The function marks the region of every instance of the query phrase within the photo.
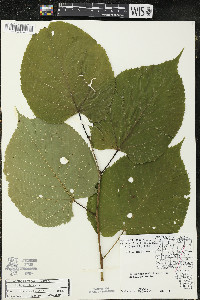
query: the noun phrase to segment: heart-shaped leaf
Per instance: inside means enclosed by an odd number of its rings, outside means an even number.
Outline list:
[[[176,134],[181,125],[185,108],[184,101],[185,101],[184,88],[180,77],[177,70],[177,65],[181,54],[173,60],[165,62],[159,65],[155,65],[127,70],[123,72],[116,77],[116,93],[108,114],[104,120],[94,123],[92,130],[92,141],[95,148],[100,149],[114,149],[122,151],[126,153],[133,163],[142,163],[155,160],[158,157],[166,150],[169,144]]]
[[[31,219],[40,226],[49,227],[57,226],[63,223],[69,222],[73,215],[72,210],[72,204],[75,199],[92,195],[96,190],[95,186],[98,180],[98,174],[93,157],[86,143],[76,131],[68,125],[64,124],[60,124],[54,125],[45,123],[39,119],[28,119],[20,115],[19,118],[18,127],[14,133],[10,141],[6,151],[4,172],[9,183],[9,196],[24,216]]]
[[[186,196],[189,194],[190,186],[187,173],[185,169],[184,164],[180,157],[180,144],[169,149],[154,162],[134,165],[126,156],[122,158],[104,172],[101,183],[99,215],[100,223],[100,230],[103,236],[112,236],[121,229],[125,230],[127,234],[148,234],[157,233],[155,234],[173,233],[177,232],[183,224],[187,211],[189,200]],[[95,212],[96,208],[96,194],[89,198],[88,205],[89,210]],[[88,212],[88,218],[96,231],[96,224],[94,216]]]
[[[114,75],[105,50],[89,35],[82,30],[72,24],[61,22],[51,22],[48,28],[41,29],[39,33],[33,35],[24,54],[21,69],[21,85],[22,91],[28,103],[36,116],[49,123],[61,123],[78,112],[85,114],[91,121],[96,121],[102,119],[110,104],[107,98],[113,93],[114,87]]]

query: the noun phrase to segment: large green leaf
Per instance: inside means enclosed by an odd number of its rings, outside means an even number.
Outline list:
[[[185,107],[184,103],[185,97],[183,84],[177,70],[177,65],[181,54],[173,60],[165,62],[159,65],[155,65],[127,70],[123,72],[116,77],[116,93],[110,109],[106,119],[95,123],[92,129],[92,141],[95,148],[100,149],[106,149],[111,148],[125,152],[133,163],[142,163],[154,160],[164,152],[180,127],[182,122]]]
[[[118,230],[125,229],[127,234],[176,233],[183,224],[186,214],[189,202],[188,198],[184,196],[189,194],[190,186],[187,174],[185,170],[184,164],[180,157],[180,144],[172,148],[169,148],[165,153],[154,162],[134,165],[126,156],[122,158],[104,172],[101,183],[99,215],[100,221],[100,230],[103,236],[113,236]],[[89,198],[88,205],[88,209],[95,212],[96,206],[96,195]],[[94,216],[88,212],[88,218],[91,222],[96,230],[96,224]]]
[[[21,69],[21,87],[23,93],[35,115],[49,123],[61,123],[68,118],[78,112],[85,114],[91,121],[96,121],[104,115],[110,103],[106,100],[113,91],[114,83],[114,75],[105,50],[89,35],[77,27],[71,24],[58,21],[60,22],[51,22],[48,28],[41,29],[39,33],[33,35],[24,54]]]
[[[45,123],[39,119],[28,119],[20,115],[19,118],[18,127],[14,133],[10,141],[6,151],[4,172],[9,183],[9,196],[24,216],[31,219],[40,226],[49,227],[57,226],[63,223],[69,222],[73,215],[72,210],[72,203],[74,198],[88,197],[96,192],[95,186],[98,180],[98,174],[93,157],[86,143],[75,130],[68,125],[64,124],[60,124],[54,125]]]

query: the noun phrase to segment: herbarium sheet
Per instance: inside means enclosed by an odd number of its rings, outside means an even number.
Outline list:
[[[194,33],[194,22],[117,22],[83,21],[19,22],[11,21],[2,21],[2,90],[3,136],[2,141],[3,165],[3,290],[2,299],[17,298],[21,299],[62,297],[66,299],[116,299],[181,298],[194,299],[196,295],[196,246],[195,191],[194,84],[195,80]],[[16,30],[21,26],[32,30]]]

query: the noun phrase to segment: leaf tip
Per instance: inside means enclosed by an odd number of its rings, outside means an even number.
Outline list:
[[[185,137],[181,140],[183,141],[181,141],[176,145],[179,146],[181,148],[183,143],[185,139]]]
[[[185,139],[185,136],[179,143],[172,147],[169,148],[176,150],[174,151],[177,151],[180,155],[181,148],[183,143]]]
[[[184,47],[175,59],[174,59],[176,62],[178,64],[181,56],[184,50]]]
[[[26,117],[20,113],[18,109],[15,107],[15,112],[18,118],[18,124],[22,119],[26,119]]]

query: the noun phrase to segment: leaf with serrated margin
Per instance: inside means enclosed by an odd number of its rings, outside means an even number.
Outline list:
[[[88,146],[78,133],[68,125],[64,124],[60,124],[52,125],[38,119],[28,119],[19,114],[18,126],[11,139],[6,150],[4,172],[9,183],[9,195],[11,199],[25,217],[32,219],[37,224],[44,227],[53,227],[70,221],[73,215],[72,208],[72,204],[75,199],[86,197],[94,194],[96,190],[95,186],[98,180],[98,174],[94,159]]]
[[[101,183],[99,215],[100,226],[100,230],[103,236],[112,236],[120,230],[125,230],[127,234],[165,234],[178,232],[184,221],[187,212],[189,201],[188,195],[190,191],[189,179],[182,160],[180,156],[180,151],[181,143],[171,148],[170,148],[154,162],[134,165],[126,156],[122,158],[104,172]],[[95,212],[96,208],[96,195],[92,195],[88,201],[88,210]],[[88,218],[96,231],[96,224],[94,216],[88,212]]]
[[[119,74],[116,78],[116,91],[115,96],[106,119],[95,123],[92,129],[92,142],[95,148],[102,150],[110,148],[125,152],[133,163],[141,163],[153,161],[165,151],[179,129],[182,123],[185,107],[184,100],[185,102],[184,88],[182,81],[177,71],[177,67],[181,53],[176,58],[158,65],[154,65],[127,70]]]
[[[41,29],[39,33],[33,35],[25,51],[21,67],[21,85],[22,91],[28,103],[36,116],[49,123],[61,123],[78,112],[85,114],[92,122],[102,119],[110,104],[107,99],[113,91],[114,87],[114,75],[109,60],[105,51],[91,36],[72,24],[61,22],[51,22],[48,28]]]

